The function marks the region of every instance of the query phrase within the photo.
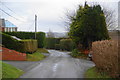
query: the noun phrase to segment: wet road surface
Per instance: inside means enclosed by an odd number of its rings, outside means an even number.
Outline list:
[[[62,52],[54,50],[49,50],[50,54],[47,58],[39,63],[39,65],[38,65],[25,73],[25,74],[20,77],[21,78],[84,78],[84,74],[87,69],[94,66],[94,63],[93,62],[81,59],[77,59],[73,58],[68,55],[68,52]]]

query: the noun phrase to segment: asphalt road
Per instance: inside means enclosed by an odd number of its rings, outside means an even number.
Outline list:
[[[84,78],[84,74],[87,69],[94,66],[94,63],[93,62],[81,59],[77,59],[73,58],[68,55],[68,52],[62,52],[54,50],[49,50],[50,54],[46,59],[42,61],[35,67],[28,71],[23,75],[19,78]]]

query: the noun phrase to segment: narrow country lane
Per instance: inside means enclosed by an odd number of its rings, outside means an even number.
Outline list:
[[[84,78],[84,72],[89,68],[95,65],[94,64],[93,62],[81,59],[77,59],[73,58],[68,55],[68,52],[62,52],[54,50],[49,50],[50,54],[49,57],[42,61],[41,62],[40,64],[33,68],[29,71],[25,73],[25,74],[20,77],[21,78]]]

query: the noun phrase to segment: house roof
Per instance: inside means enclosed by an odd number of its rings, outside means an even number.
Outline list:
[[[15,25],[9,21],[7,20],[5,20],[5,27],[16,27],[16,25]]]

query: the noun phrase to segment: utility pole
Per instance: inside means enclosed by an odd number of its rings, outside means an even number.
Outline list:
[[[35,15],[35,38],[36,40],[36,36],[37,28],[37,15]]]

